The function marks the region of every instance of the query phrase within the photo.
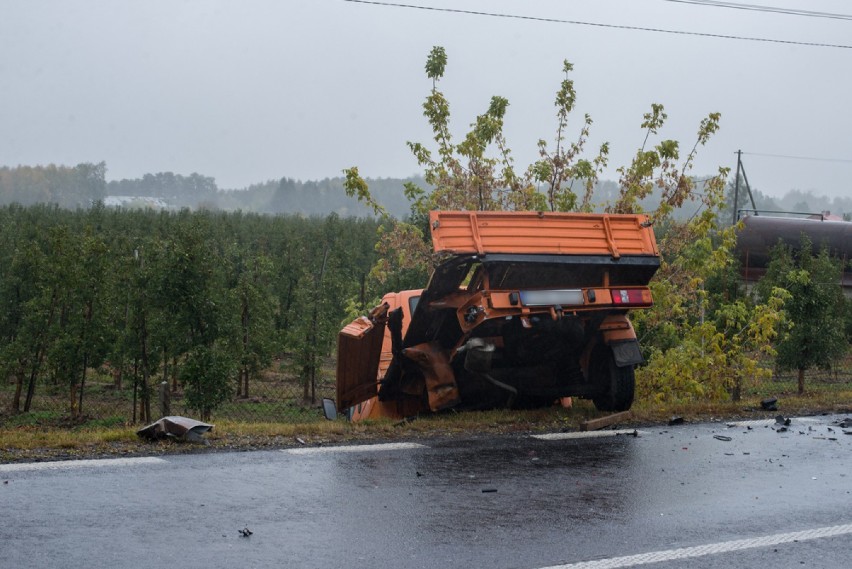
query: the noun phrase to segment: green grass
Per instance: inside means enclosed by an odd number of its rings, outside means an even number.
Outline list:
[[[4,427],[9,428],[32,427],[40,425],[50,425],[62,420],[65,415],[57,411],[40,411],[36,412],[26,413],[8,416],[3,423]]]

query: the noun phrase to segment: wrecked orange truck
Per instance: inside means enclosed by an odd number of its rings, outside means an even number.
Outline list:
[[[591,398],[599,411],[629,410],[634,398],[634,365],[643,362],[637,338],[627,314],[630,309],[651,307],[652,300],[648,284],[659,266],[659,253],[650,223],[645,215],[568,213],[434,211],[429,214],[433,248],[445,260],[436,267],[425,289],[390,293],[369,314],[350,323],[338,334],[337,407],[352,420],[383,417],[400,418],[429,411],[548,406],[565,397]]]

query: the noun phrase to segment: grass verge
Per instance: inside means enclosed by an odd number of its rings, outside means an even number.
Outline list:
[[[578,430],[583,421],[606,415],[596,411],[590,401],[578,400],[571,409],[549,408],[525,411],[502,410],[424,415],[415,420],[396,421],[386,420],[367,421],[355,424],[343,420],[329,421],[319,418],[301,423],[213,421],[215,428],[205,436],[205,445],[168,440],[149,442],[136,437],[137,426],[117,424],[109,419],[94,421],[69,428],[40,426],[37,421],[21,421],[18,425],[0,428],[0,462],[155,455],[197,452],[249,450],[383,440],[541,432]],[[693,422],[772,417],[780,413],[786,416],[799,416],[825,413],[852,414],[852,382],[812,386],[804,396],[796,395],[794,385],[774,384],[775,390],[765,387],[739,402],[690,402],[663,404],[637,401],[631,411],[631,419],[620,427],[664,424],[674,415]],[[761,410],[760,400],[768,396],[778,397],[779,410],[775,412]]]

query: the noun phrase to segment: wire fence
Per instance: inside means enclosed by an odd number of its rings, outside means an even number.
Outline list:
[[[821,384],[852,383],[852,350],[849,350],[845,356],[826,369],[815,368],[809,369],[805,372],[805,380],[806,384],[811,382]],[[777,383],[780,382],[797,382],[798,378],[798,370],[781,370],[775,369],[773,373],[772,381]]]
[[[71,393],[67,386],[42,382],[37,384],[28,412],[12,412],[16,386],[15,378],[7,378],[0,387],[0,427],[30,426],[77,427],[81,426],[140,425],[145,423],[144,402],[139,384],[125,378],[119,379],[107,370],[93,370],[87,380],[82,399],[78,391],[74,394],[76,411],[72,412]],[[323,397],[335,398],[334,360],[327,359],[314,385],[305,385],[298,375],[289,370],[286,362],[279,362],[249,383],[248,395],[238,395],[235,381],[233,396],[213,411],[211,420],[228,420],[256,423],[269,422],[304,423],[323,419],[321,401]],[[160,379],[152,379],[149,389],[151,421],[166,415],[178,415],[199,418],[197,411],[188,408],[181,386],[169,384],[161,387]],[[811,369],[806,372],[806,385],[852,383],[852,350],[848,355],[827,370]],[[774,384],[796,385],[797,373],[776,371],[770,382]]]
[[[81,399],[79,390],[74,393],[66,386],[55,383],[38,382],[27,412],[12,412],[17,380],[9,377],[0,387],[0,427],[26,426],[79,426],[140,425],[147,422],[145,418],[145,402],[139,380],[118,377],[108,369],[90,371]],[[280,362],[250,381],[247,394],[237,395],[237,384],[235,379],[231,397],[213,410],[211,419],[258,423],[269,422],[301,423],[322,419],[321,398],[335,396],[334,361],[327,360],[314,385],[306,384],[294,373],[288,370],[286,362]],[[150,378],[148,396],[151,421],[167,415],[177,415],[200,418],[197,410],[188,407],[182,386],[170,383],[163,385],[162,378]],[[23,409],[26,392],[25,385],[19,406]]]

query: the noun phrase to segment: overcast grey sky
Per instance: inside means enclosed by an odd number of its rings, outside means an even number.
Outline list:
[[[606,140],[612,145],[610,178],[617,179],[614,168],[627,163],[642,141],[641,117],[655,101],[664,104],[670,120],[662,134],[691,148],[700,119],[713,110],[722,113],[721,130],[699,155],[694,174],[712,174],[719,165],[735,167],[735,152],[835,159],[827,162],[746,155],[744,159],[751,185],[773,196],[796,188],[830,196],[852,195],[852,49],[746,41],[352,3],[340,0],[0,0],[0,165],[67,164],[106,161],[108,181],[164,171],[214,176],[220,188],[237,188],[284,176],[304,180],[338,176],[342,169],[356,164],[366,177],[403,177],[419,171],[404,142],[430,140],[421,105],[431,86],[422,69],[431,46],[444,45],[450,61],[441,87],[450,101],[455,133],[461,135],[494,94],[510,99],[505,132],[520,167],[535,159],[538,138],[552,139],[555,125],[553,98],[560,82],[562,59],[573,61],[578,103],[573,126],[578,128],[584,112],[594,119],[589,149]],[[410,4],[551,19],[852,46],[852,21],[719,8],[662,0],[406,0]],[[852,14],[852,3],[841,0],[742,0],[751,4]]]

